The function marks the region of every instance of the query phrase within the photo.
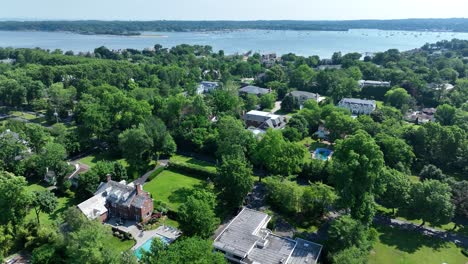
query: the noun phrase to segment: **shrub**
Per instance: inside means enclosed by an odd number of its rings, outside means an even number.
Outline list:
[[[217,176],[216,172],[214,172],[208,169],[198,165],[189,164],[183,162],[171,161],[168,166],[169,169],[178,172],[191,175],[192,176],[200,179],[205,180],[208,178],[213,179]]]
[[[148,181],[151,181],[152,180],[157,176],[163,171],[165,170],[165,166],[164,168],[163,166],[158,168],[149,176]]]

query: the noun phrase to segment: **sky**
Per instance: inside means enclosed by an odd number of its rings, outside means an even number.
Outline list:
[[[26,19],[55,20],[59,19],[74,20],[94,19],[101,20],[284,20],[338,20],[371,19],[429,18],[439,18],[468,17],[468,0],[1,0],[0,19]]]

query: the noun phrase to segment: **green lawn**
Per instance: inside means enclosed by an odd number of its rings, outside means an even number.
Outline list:
[[[118,238],[112,235],[108,235],[103,241],[103,244],[108,248],[112,248],[117,250],[118,252],[122,252],[130,250],[135,244],[135,242],[134,240],[130,240],[122,241]]]
[[[67,197],[58,197],[58,204],[56,210],[50,214],[42,213],[39,214],[39,219],[41,224],[44,225],[51,226],[55,221],[60,220],[61,214],[67,209],[72,206],[76,205],[75,201],[71,198]],[[26,188],[30,191],[39,191],[46,190],[46,188],[40,185],[36,184],[31,184]],[[32,209],[26,217],[26,220],[36,220],[36,214],[34,209]]]
[[[117,159],[107,154],[103,154],[99,153],[101,154],[92,154],[81,159],[79,161],[91,167],[95,166],[97,162],[102,161],[112,161],[110,162],[117,161],[119,162],[126,167],[128,167],[129,166],[125,159]]]
[[[184,175],[179,173],[173,172],[169,170],[165,170],[152,180],[144,185],[144,189],[152,194],[152,196],[155,201],[161,201],[167,204],[172,210],[177,210],[183,200],[187,195],[191,189],[198,185],[202,185],[202,180]]]
[[[186,163],[197,166],[202,167],[210,171],[215,172],[216,172],[216,168],[215,164],[207,162],[190,157],[179,155],[174,155],[169,159],[172,161],[180,162],[182,163]]]
[[[464,264],[468,262],[468,258],[461,253],[461,249],[454,244],[437,239],[424,236],[418,233],[385,227],[378,226],[377,229],[379,233],[379,238],[369,256],[369,264],[418,264],[422,263],[427,264],[440,264],[444,263],[451,264]]]
[[[9,114],[14,116],[22,118],[28,120],[32,120],[38,118],[35,115],[28,113],[17,111],[10,111]]]

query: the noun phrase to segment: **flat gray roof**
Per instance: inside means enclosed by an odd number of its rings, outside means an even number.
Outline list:
[[[266,225],[270,219],[268,215],[264,213],[246,208],[244,208],[230,223],[220,235],[215,239],[214,244],[215,247],[238,256],[245,257],[255,245],[256,241],[261,238],[257,235],[258,231]]]
[[[323,246],[300,238],[297,238],[296,241],[297,243],[295,248],[288,262],[288,264],[315,264],[317,261],[320,255]]]
[[[266,229],[265,227],[271,218],[265,213],[246,208],[243,209],[228,225],[215,240],[213,245],[217,249],[241,258],[243,263],[252,264],[276,264],[280,263],[291,264],[315,264],[321,253],[322,246],[312,242],[298,238],[294,240],[272,234],[270,230]]]

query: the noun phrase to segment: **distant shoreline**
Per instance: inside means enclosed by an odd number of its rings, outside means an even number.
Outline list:
[[[248,30],[283,30],[306,31],[347,31],[353,29],[373,29],[384,30],[442,32],[468,32],[468,19],[464,18],[454,18],[450,19],[413,19],[391,20],[360,20],[338,21],[293,21],[295,20],[268,21],[264,20],[260,21],[167,21],[163,20],[159,21],[47,21],[0,21],[0,31],[30,31],[53,32],[70,32],[85,35],[105,35],[128,36],[138,36],[145,32],[204,32],[225,31]]]

